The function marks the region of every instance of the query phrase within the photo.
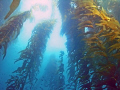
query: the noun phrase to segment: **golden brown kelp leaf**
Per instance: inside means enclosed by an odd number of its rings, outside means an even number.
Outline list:
[[[93,25],[85,25],[83,26],[78,28],[79,30],[86,27],[93,28]]]
[[[94,56],[99,55],[107,58],[106,48],[105,47],[103,43],[103,42],[98,39],[94,40],[93,41],[89,39],[89,40],[86,41],[86,43],[88,46],[87,56],[88,54],[92,54],[90,55],[96,57]],[[88,55],[88,57],[89,57],[89,56]]]
[[[108,57],[106,53],[104,52],[94,52],[94,54],[103,56],[107,58]]]
[[[99,50],[100,51],[106,51],[105,47],[103,46],[103,42],[100,40],[99,39],[96,35],[97,34],[93,34],[91,37],[84,39],[86,43],[89,47],[87,47],[91,49],[89,49],[90,51],[87,51],[92,53],[94,51],[95,52]],[[91,51],[91,50],[92,50],[93,51]]]
[[[105,28],[100,36],[101,37],[105,38],[104,43],[106,43],[106,44],[110,42],[112,42],[110,46],[107,48],[110,49],[109,52],[110,53],[116,50],[119,50],[119,46],[120,36],[120,29],[119,31],[120,26],[119,22],[113,18],[111,18],[109,22],[109,20],[101,20],[101,23],[100,24],[96,24],[97,26],[104,27],[101,25],[103,25],[107,28]],[[120,52],[115,52],[117,53],[115,55],[118,53]]]
[[[10,10],[7,14],[4,19],[7,19],[16,9],[19,5],[20,1],[21,0],[13,0],[10,6]]]
[[[79,34],[79,36],[82,36],[85,35],[83,36],[90,35],[96,34],[94,32],[90,31],[88,32],[84,32],[86,33]]]
[[[93,0],[73,0],[76,4],[77,2],[77,8],[82,8],[88,6],[92,6],[96,3],[93,2]]]
[[[83,31],[83,27],[84,28],[90,25],[91,25],[94,27],[90,29],[92,29],[94,33],[93,32],[89,38],[85,38],[84,40],[86,44],[86,49],[84,55],[86,56],[82,59],[87,60],[88,60],[89,64],[92,60],[93,66],[93,68],[89,68],[94,72],[94,76],[93,74],[92,79],[90,78],[87,80],[91,79],[91,85],[94,85],[96,81],[93,80],[93,77],[95,77],[98,79],[98,83],[99,85],[99,81],[103,81],[107,78],[115,78],[114,86],[118,86],[116,84],[119,79],[115,77],[116,72],[120,70],[116,70],[116,63],[119,63],[120,55],[120,25],[118,21],[113,17],[112,17],[106,13],[106,12],[103,8],[99,8],[93,3],[94,4],[89,4],[89,0],[85,0],[87,4],[86,4],[83,2],[84,0],[77,0],[76,6],[77,5],[79,6],[74,10],[78,12],[75,13],[75,18],[78,20],[79,24],[78,23],[79,28],[78,29]],[[87,17],[87,20],[91,22],[92,22],[92,24],[84,22],[86,21],[86,19],[81,21],[81,17],[82,19],[83,17]],[[86,32],[86,35],[84,30],[83,35],[83,36],[88,35]],[[102,62],[103,62],[105,66],[98,64]],[[113,86],[110,84],[104,85],[109,86]],[[96,76],[100,76],[101,78],[96,77]],[[80,82],[83,84],[84,84],[84,82]],[[79,65],[82,66],[82,64]],[[80,35],[82,35],[81,33]],[[115,89],[117,90],[117,88]],[[92,6],[93,5],[95,6]]]
[[[114,30],[116,30],[120,29],[120,28],[119,24],[120,26],[119,22],[115,21],[117,20],[110,19],[110,21],[108,20],[101,20],[99,24],[97,24],[95,25],[102,26],[104,25]]]
[[[16,16],[11,17],[5,24],[0,27],[0,45],[4,48],[3,55],[3,60],[6,54],[7,47],[9,42],[14,39],[19,35],[21,28],[25,20],[29,17],[30,17],[30,12],[28,11],[25,12],[20,14]]]
[[[90,8],[92,8],[96,7],[94,2],[91,0],[74,0],[74,2],[78,4],[76,4],[77,6],[77,8],[75,12],[75,17],[72,18],[75,19],[81,18],[85,16],[89,16],[90,15],[85,14],[87,15],[84,14],[87,12],[91,12],[91,16],[92,15],[94,14],[89,10],[93,10]]]
[[[93,18],[95,14],[97,16],[95,17],[100,17],[99,20],[100,22],[95,24],[97,28],[98,27],[102,28],[101,27],[103,28],[97,33],[96,32],[97,37],[100,37],[98,38],[102,37],[101,40],[103,40],[103,44],[104,43],[102,46],[102,44],[95,42],[97,41],[90,40],[90,37],[87,41],[88,45],[92,44],[95,43],[93,44],[97,43],[95,44],[102,49],[104,52],[106,47],[104,45],[107,44],[107,42],[110,42],[116,40],[114,41],[119,41],[120,39],[119,40],[120,33],[119,28],[120,30],[120,26],[119,22],[112,17],[112,18],[107,15],[107,14],[103,8],[100,10],[98,10],[98,9],[94,7],[95,8],[90,8],[90,5],[89,8],[87,7],[86,9],[89,9],[87,10],[92,12],[87,12],[82,14],[82,16],[87,15],[93,16]],[[85,21],[81,23],[78,25],[84,25],[78,28],[79,29],[80,29],[87,26],[88,25],[89,27],[89,24],[85,23],[84,23]],[[119,47],[117,47],[116,46],[115,44],[115,47],[112,47],[111,46],[112,50],[111,48],[110,51],[115,50],[113,49],[116,47],[117,49],[119,49]],[[92,37],[96,38],[93,36],[95,35],[91,36]],[[102,55],[106,56],[105,54]],[[89,21],[89,18],[88,19]]]
[[[80,27],[84,25],[92,25],[92,22],[89,20],[82,22],[77,25]]]
[[[117,53],[111,55],[113,56],[113,57],[117,59],[120,59],[120,52]]]
[[[109,47],[110,48],[109,52],[113,51],[114,50],[119,50],[120,48],[120,43],[117,43]]]

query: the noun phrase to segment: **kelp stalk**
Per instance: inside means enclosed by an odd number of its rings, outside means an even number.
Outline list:
[[[47,20],[42,23],[38,24],[34,29],[32,33],[32,35],[25,50],[22,50],[20,53],[20,57],[15,61],[17,62],[21,60],[23,61],[23,65],[13,72],[16,75],[12,75],[10,79],[7,82],[7,86],[6,90],[17,90],[15,89],[20,90],[18,89],[23,90],[25,86],[26,85],[27,85],[31,86],[31,89],[33,84],[34,85],[36,83],[37,79],[36,77],[38,72],[39,72],[39,66],[40,66],[43,59],[43,54],[45,50],[47,39],[48,39],[55,22],[55,20]]]
[[[0,46],[4,48],[3,55],[3,60],[6,55],[6,51],[7,51],[8,44],[11,40],[16,38],[20,33],[21,28],[23,25],[23,24],[26,20],[26,19],[30,17],[30,12],[28,11],[25,12],[20,14],[16,16],[11,17],[5,24],[0,27]]]

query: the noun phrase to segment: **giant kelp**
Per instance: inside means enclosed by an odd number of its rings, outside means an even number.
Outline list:
[[[4,48],[3,51],[3,59],[6,55],[6,52],[8,45],[9,42],[17,37],[20,33],[21,28],[23,25],[23,24],[28,17],[30,17],[30,13],[31,12],[27,11],[26,12],[19,14],[16,16],[11,17],[5,24],[0,27],[0,46]]]
[[[97,0],[97,4],[100,6],[105,7],[103,8],[107,11],[106,12],[113,16],[119,21],[120,21],[120,16],[119,18],[120,11],[119,13],[120,5],[120,1],[118,0]]]
[[[66,44],[68,52],[68,78],[69,83],[68,88],[74,90],[91,90],[95,89],[96,90],[109,89],[111,90],[120,89],[120,56],[119,58],[120,52],[120,37],[120,33],[119,28],[120,30],[120,25],[118,21],[114,17],[110,15],[107,13],[101,5],[100,7],[98,2],[97,4],[97,0],[73,0],[72,3],[74,2],[75,7],[72,10],[69,6],[69,4],[70,0],[65,1],[61,0],[60,1],[60,7],[62,11],[62,18],[66,18],[65,19],[63,23],[62,33],[66,34],[67,39],[67,43]],[[7,82],[7,89],[9,90],[18,89],[22,89],[27,85],[33,85],[37,80],[36,75],[39,69],[38,68],[41,64],[42,59],[42,55],[44,51],[45,46],[48,33],[50,33],[49,31],[44,34],[43,30],[47,30],[46,27],[49,24],[42,22],[45,24],[40,24],[40,25],[40,29],[38,28],[39,26],[37,26],[33,32],[32,36],[28,43],[28,45],[25,50],[24,50],[20,52],[20,56],[16,61],[16,62],[21,60],[23,61],[23,65],[13,72],[16,75],[12,75],[10,79]],[[56,88],[56,86],[54,86],[56,82],[55,80],[59,80],[58,78],[56,79],[55,77],[61,76],[61,81],[58,83],[63,83],[59,88],[63,89],[64,80],[63,71],[63,66],[62,62],[61,64],[58,71],[59,71],[59,75],[51,78],[50,81],[50,85],[51,83],[50,89]],[[63,60],[62,55],[63,57],[63,53],[60,54],[61,61]],[[64,3],[64,7],[62,7],[62,3]],[[49,26],[53,26],[50,23]],[[42,29],[41,28],[43,26],[44,26]],[[68,8],[65,7],[68,6]],[[110,2],[105,2],[108,3]]]
[[[63,74],[64,70],[64,66],[63,61],[64,52],[62,51],[60,51],[60,53],[59,58],[61,59],[57,59],[55,55],[53,54],[51,54],[48,61],[49,61],[45,69],[45,71],[41,78],[42,79],[39,79],[38,87],[39,86],[41,88],[43,88],[47,90],[57,90],[55,89],[60,90],[64,90],[65,86],[65,78]]]
[[[55,22],[55,20],[48,20],[46,21],[45,21],[37,25],[34,29],[32,33],[31,39],[30,37],[27,47],[25,48],[27,49],[25,49],[20,52],[20,57],[14,62],[22,61],[23,61],[23,62],[22,66],[17,68],[18,69],[13,72],[14,75],[11,75],[11,78],[7,80],[7,86],[6,90],[14,90],[18,89],[23,90],[25,88],[25,84],[26,85],[30,86],[31,89],[33,85],[37,82],[37,77],[36,79],[37,74],[39,71],[39,66],[41,65],[43,57],[43,53],[45,50],[47,39],[49,38],[49,34],[50,34],[52,29]]]
[[[71,7],[70,3],[73,3],[74,6],[74,4],[75,3],[71,2],[71,0],[64,2],[64,0],[61,0],[59,1],[60,3],[59,7],[61,11],[60,11],[62,14],[61,13],[62,17],[63,20],[62,25],[63,23],[61,33],[66,35],[67,40],[66,45],[66,46],[68,53],[68,66],[67,70],[68,76],[68,83],[70,83],[66,85],[66,88],[72,90],[70,89],[76,90],[77,84],[78,83],[74,80],[76,80],[76,76],[79,70],[79,66],[78,66],[80,62],[79,62],[81,57],[83,57],[82,51],[84,50],[84,42],[80,40],[84,37],[83,36],[79,36],[79,35],[81,31],[78,31],[77,28],[78,21],[74,19],[72,19],[74,11],[74,7],[75,6]]]
[[[4,19],[7,19],[16,9],[19,5],[20,4],[20,0],[13,0],[10,6],[10,10],[7,14]]]
[[[119,48],[119,37],[120,33],[119,28],[120,30],[120,25],[118,21],[115,18],[108,14],[106,12],[103,8],[104,7],[99,8],[96,3],[92,0],[75,0],[77,7],[75,11],[75,15],[74,19],[79,19],[78,30],[85,32],[81,35],[84,35],[84,39],[82,39],[86,42],[86,46],[85,55],[83,59],[84,60],[86,60],[90,63],[85,65],[90,68],[88,69],[90,73],[87,73],[87,75],[78,74],[78,76],[81,82],[84,85],[88,83],[89,83],[88,80],[90,80],[90,88],[91,87],[93,87],[97,89],[102,89],[102,86],[105,85],[105,88],[112,89],[118,89],[120,88],[119,81],[119,71],[120,67],[119,66],[119,62],[120,58],[119,57],[120,53]],[[83,21],[81,22],[81,18],[87,18],[88,22],[84,19],[82,19]],[[86,26],[88,29],[88,31],[86,33],[85,30]],[[87,77],[85,76],[89,76],[90,77],[85,79],[82,77]],[[85,83],[84,84],[81,80],[84,79]],[[79,71],[82,73],[83,73],[83,71]],[[83,65],[84,64],[80,65],[83,66]],[[92,67],[89,66],[92,65]],[[86,88],[85,86],[84,88]]]
[[[64,73],[64,66],[63,61],[64,51],[60,51],[60,53],[59,58],[60,58],[58,70],[58,85],[57,89],[60,90],[64,90],[65,88],[65,77],[63,73]]]

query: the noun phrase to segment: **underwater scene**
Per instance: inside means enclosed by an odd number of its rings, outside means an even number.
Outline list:
[[[0,0],[0,90],[120,90],[120,0]]]

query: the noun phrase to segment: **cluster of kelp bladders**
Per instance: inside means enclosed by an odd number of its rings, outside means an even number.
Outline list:
[[[77,76],[77,80],[79,81],[79,88],[84,89],[86,88],[90,90],[91,89],[101,89],[106,88],[112,90],[120,89],[120,25],[118,21],[113,17],[107,14],[103,7],[97,6],[97,4],[92,0],[76,0],[74,1],[77,7],[76,7],[75,12],[75,16],[73,19],[79,19],[78,30],[82,32],[83,33],[79,35],[84,37],[83,41],[85,41],[86,49],[84,53],[84,57],[80,60],[81,64],[77,66],[79,66],[81,70],[79,70],[79,72]],[[85,73],[83,70],[89,71],[85,74],[83,73]],[[86,28],[88,28],[88,31],[85,31]],[[85,67],[86,65],[86,69]]]

